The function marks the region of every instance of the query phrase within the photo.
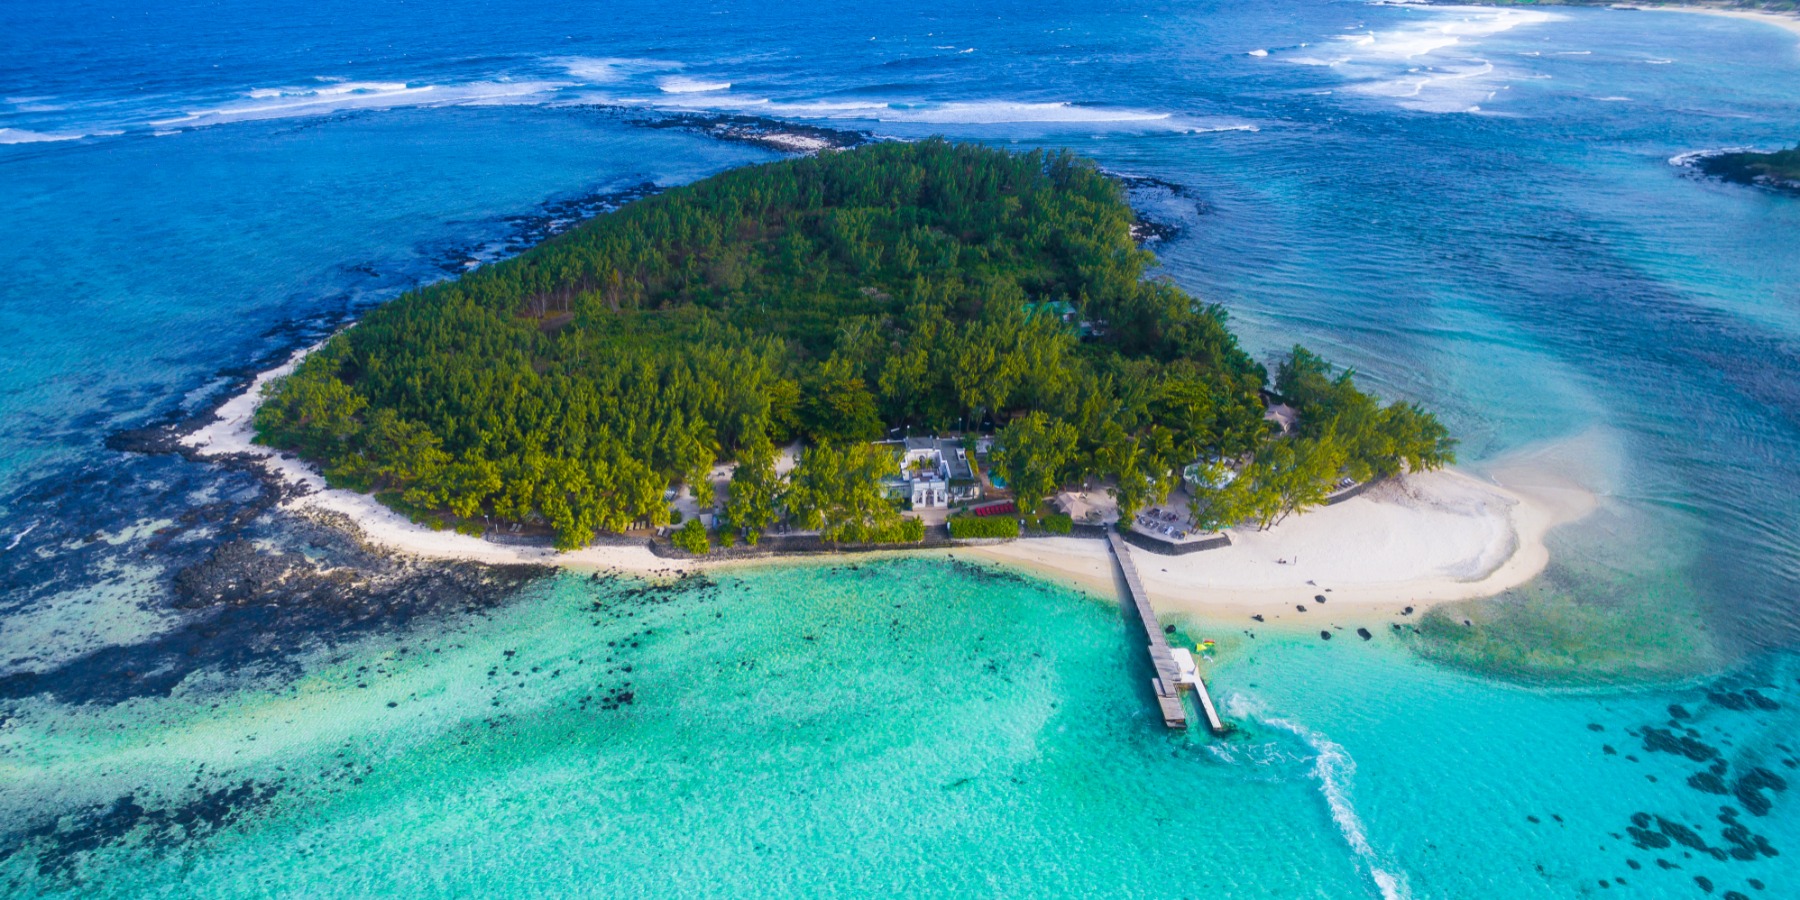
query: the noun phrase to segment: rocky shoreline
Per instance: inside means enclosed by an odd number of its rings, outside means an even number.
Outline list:
[[[1800,148],[1767,152],[1746,148],[1724,148],[1683,154],[1670,160],[1670,164],[1686,169],[1696,176],[1789,194],[1800,195]]]

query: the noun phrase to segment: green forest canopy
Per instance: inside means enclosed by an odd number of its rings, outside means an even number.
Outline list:
[[[1713,176],[1748,184],[1756,183],[1760,179],[1771,179],[1779,182],[1800,183],[1800,144],[1793,148],[1766,153],[1745,151],[1724,153],[1700,158],[1697,163],[1701,170]]]
[[[887,143],[733,170],[602,215],[511,260],[407,293],[336,336],[270,389],[256,417],[259,440],[319,463],[332,483],[377,493],[384,501],[433,523],[497,520],[548,525],[563,549],[583,545],[599,532],[668,522],[664,491],[674,482],[701,483],[710,465],[748,451],[757,465],[733,491],[754,514],[745,531],[766,528],[778,503],[770,447],[795,439],[846,449],[902,426],[926,429],[1017,419],[1018,450],[1002,456],[1040,486],[1088,476],[1117,478],[1128,505],[1163,496],[1182,465],[1200,457],[1249,458],[1270,445],[1260,394],[1268,373],[1240,349],[1220,308],[1200,303],[1170,283],[1142,277],[1154,258],[1131,240],[1132,213],[1117,182],[1067,152],[1021,154],[931,140]],[[858,454],[821,456],[833,472],[797,472],[799,515],[836,535],[892,532],[889,510],[873,510],[842,474],[878,469]],[[1433,418],[1417,417],[1367,417],[1342,427],[1425,427],[1409,441],[1345,439],[1328,429],[1300,438],[1343,445],[1343,465],[1374,472],[1448,461],[1450,442]],[[1306,398],[1316,404],[1354,390],[1345,376]],[[1101,326],[1086,341],[1076,319]]]

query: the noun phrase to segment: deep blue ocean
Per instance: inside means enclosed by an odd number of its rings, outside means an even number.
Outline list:
[[[1800,198],[1692,177],[1680,154],[1736,146],[1775,149],[1800,139],[1800,36],[1770,24],[1679,12],[1371,5],[1357,0],[1258,3],[135,3],[0,4],[0,875],[14,896],[814,895],[1793,896],[1800,892]],[[906,603],[890,579],[762,569],[646,598],[635,587],[541,578],[476,611],[417,597],[367,613],[234,611],[223,619],[182,606],[179,576],[224,540],[324,557],[330,541],[268,513],[254,478],[173,455],[131,452],[133,431],[200,414],[266,367],[407,288],[513,252],[526,242],[644,184],[668,186],[780,156],[714,137],[683,115],[730,115],[915,139],[1069,149],[1168,186],[1134,194],[1145,214],[1179,230],[1154,248],[1164,276],[1224,306],[1251,351],[1267,360],[1297,341],[1443,414],[1474,471],[1522,455],[1548,460],[1603,497],[1600,512],[1556,533],[1541,582],[1503,602],[1615,662],[1605,623],[1660,621],[1646,656],[1683,654],[1679,679],[1587,679],[1575,660],[1549,681],[1429,661],[1407,644],[1237,639],[1219,661],[1228,704],[1247,732],[1232,742],[1167,738],[1119,669],[1130,643],[1113,613],[1072,591],[916,560],[877,564],[945,599],[893,646],[885,618],[827,636],[813,658],[784,648],[844,605]],[[850,697],[839,667],[872,652],[889,680]],[[567,683],[604,655],[604,716],[590,714],[598,688]],[[864,720],[832,720],[818,704],[878,698]],[[711,613],[733,624],[717,643],[692,637]]]

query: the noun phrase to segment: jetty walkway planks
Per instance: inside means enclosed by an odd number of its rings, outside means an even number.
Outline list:
[[[1109,531],[1107,537],[1114,558],[1124,578],[1130,598],[1146,636],[1148,650],[1156,676],[1151,683],[1167,727],[1185,729],[1188,725],[1186,708],[1181,699],[1182,688],[1190,687],[1198,692],[1200,703],[1211,729],[1216,733],[1225,731],[1224,725],[1218,717],[1204,682],[1196,673],[1184,679],[1129,554],[1129,547],[1118,533]]]

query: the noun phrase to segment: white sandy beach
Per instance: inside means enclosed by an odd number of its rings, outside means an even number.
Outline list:
[[[337,513],[352,519],[368,541],[389,550],[430,559],[462,559],[494,564],[529,563],[599,571],[608,569],[642,573],[689,569],[693,565],[659,558],[645,548],[598,546],[559,555],[550,549],[499,544],[449,531],[436,531],[416,524],[379,503],[373,496],[326,486],[322,476],[297,458],[254,444],[253,418],[264,384],[291,372],[313,347],[296,352],[285,365],[258,375],[247,391],[221,405],[214,421],[181,439],[203,456],[253,455],[261,457],[262,465],[286,483],[307,485],[309,492],[282,505],[298,514],[313,510]]]
[[[1545,536],[1555,526],[1581,518],[1594,509],[1597,497],[1566,474],[1568,457],[1592,454],[1549,449],[1493,466],[1493,482],[1454,470],[1407,476],[1340,504],[1293,517],[1270,531],[1235,530],[1231,547],[1175,557],[1132,551],[1142,579],[1160,611],[1201,615],[1262,613],[1294,620],[1296,606],[1324,593],[1332,609],[1386,610],[1496,594],[1530,580],[1548,564]],[[215,421],[182,439],[204,456],[250,454],[287,483],[307,485],[309,492],[284,504],[292,512],[327,511],[350,518],[370,542],[392,551],[426,558],[551,565],[582,571],[662,573],[747,564],[741,560],[683,562],[664,559],[636,546],[595,546],[567,553],[503,544],[417,525],[363,494],[326,487],[321,476],[299,460],[253,444],[252,418],[264,384],[291,371],[306,351],[300,351],[288,364],[260,375],[247,391],[222,405]],[[943,551],[1012,566],[1114,598],[1117,594],[1113,565],[1105,542],[1076,538],[1045,538]]]
[[[1379,486],[1349,501],[1293,517],[1270,531],[1234,530],[1232,547],[1173,557],[1133,551],[1139,574],[1159,611],[1202,615],[1263,613],[1269,618],[1295,619],[1297,603],[1316,609],[1315,596],[1326,595],[1328,609],[1389,610],[1496,594],[1526,582],[1543,570],[1550,557],[1543,539],[1554,526],[1578,519],[1595,507],[1593,493],[1542,470],[1520,470],[1518,483],[1503,486],[1452,470],[1411,476]],[[1059,538],[973,548],[972,555],[1077,583],[1096,592],[1116,593],[1115,577],[1107,546],[1099,541]]]

